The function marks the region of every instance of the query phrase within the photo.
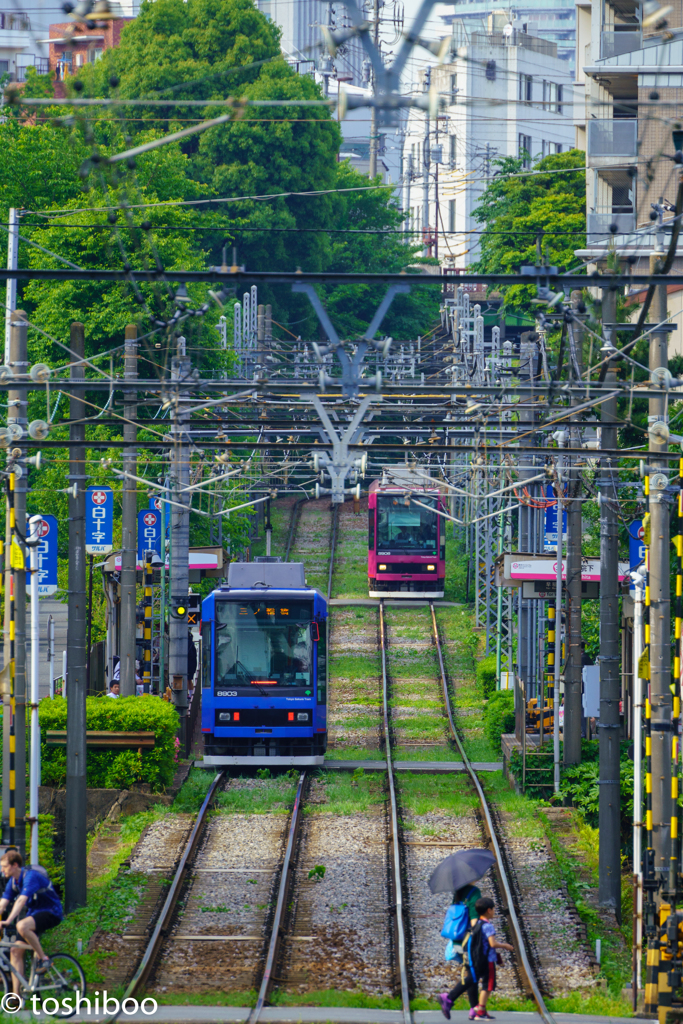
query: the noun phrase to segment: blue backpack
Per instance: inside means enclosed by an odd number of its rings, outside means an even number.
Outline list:
[[[459,903],[450,905],[447,911],[441,933],[442,937],[456,943],[461,941],[467,932],[470,924],[469,917],[469,910],[466,903]]]

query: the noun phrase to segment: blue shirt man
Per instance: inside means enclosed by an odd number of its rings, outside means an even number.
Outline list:
[[[44,952],[38,935],[60,923],[64,916],[62,905],[45,870],[41,868],[24,868],[22,857],[18,850],[9,849],[0,860],[0,869],[7,880],[7,884],[0,902],[0,916],[11,905],[10,913],[5,921],[0,921],[2,927],[16,922],[17,931],[23,942],[12,947],[10,955],[15,970],[23,973],[24,950],[31,947],[37,959],[36,972],[42,974],[50,968],[51,962]],[[17,991],[18,979],[13,976],[13,985]],[[19,920],[19,915],[26,908],[26,916]]]

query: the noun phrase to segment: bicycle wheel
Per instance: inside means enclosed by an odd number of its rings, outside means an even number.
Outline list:
[[[56,1011],[51,1005],[49,1011],[51,1016],[64,1019],[73,1016],[76,1011],[76,996],[84,997],[86,992],[86,982],[83,970],[77,960],[68,954],[58,953],[51,956],[52,966],[41,978],[39,992],[42,1001],[53,999],[57,1001],[58,1007]],[[70,1007],[63,1005],[65,999],[69,999]]]

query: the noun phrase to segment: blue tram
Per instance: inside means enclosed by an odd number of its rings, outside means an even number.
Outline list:
[[[269,561],[229,564],[228,584],[215,590],[202,603],[202,731],[204,735],[205,764],[270,766],[323,764],[327,737],[327,602],[320,592],[306,585],[303,564]]]

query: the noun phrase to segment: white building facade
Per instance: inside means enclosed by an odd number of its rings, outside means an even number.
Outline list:
[[[47,47],[38,40],[36,29],[28,15],[20,11],[0,11],[0,78],[6,81],[19,82],[25,81],[26,71],[29,66],[34,66],[37,72],[43,74],[48,71]],[[38,24],[42,28],[42,19]]]
[[[463,269],[478,258],[480,225],[472,215],[495,169],[495,159],[521,156],[528,167],[538,158],[574,148],[572,75],[566,61],[558,59],[556,43],[502,26],[503,30],[473,32],[456,37],[454,62],[430,69],[421,76],[424,89],[430,77],[439,94],[447,97],[447,106],[441,109],[437,119],[430,119],[423,111],[411,110],[407,123],[403,154],[403,204],[410,213],[408,224],[412,233],[424,239],[424,255],[437,256],[444,265]]]
[[[603,266],[610,251],[630,263],[634,274],[649,274],[651,253],[668,251],[677,183],[673,132],[683,121],[683,65],[682,0],[654,9],[637,0],[577,0],[576,146],[586,152],[587,247],[576,253],[590,268]],[[677,283],[667,286],[669,314],[676,328],[670,336],[669,355],[683,355],[683,289]],[[671,274],[683,274],[683,243],[680,239]],[[637,318],[645,293],[634,290],[628,299]],[[664,207],[660,219],[654,207]]]
[[[333,69],[334,77],[360,87],[363,83],[363,65],[365,57],[362,45],[358,39],[352,39],[341,45],[332,65],[324,47],[321,26],[337,31],[351,27],[352,23],[344,5],[323,0],[255,0],[257,9],[282,29],[281,47],[287,61],[301,73],[312,73],[325,67]]]

